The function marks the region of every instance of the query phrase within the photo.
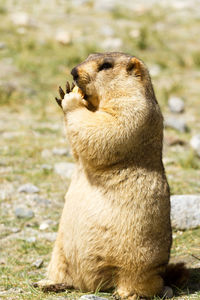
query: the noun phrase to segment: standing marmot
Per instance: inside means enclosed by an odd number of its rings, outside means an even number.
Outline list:
[[[108,290],[114,288],[120,297],[133,299],[135,295],[146,297],[150,297],[155,295],[172,294],[172,290],[163,286],[169,259],[172,237],[170,219],[170,198],[169,189],[162,161],[163,119],[160,109],[155,97],[148,70],[142,61],[132,56],[121,53],[91,54],[87,59],[72,70],[72,74],[76,83],[83,93],[84,97],[78,93],[71,92],[68,83],[66,94],[60,88],[60,92],[62,100],[56,99],[62,106],[65,118],[67,135],[76,161],[76,169],[66,196],[66,200],[61,219],[57,238],[48,271],[48,281],[44,288],[58,287],[72,287],[83,291]]]

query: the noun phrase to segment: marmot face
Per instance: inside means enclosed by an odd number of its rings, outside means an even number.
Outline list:
[[[141,93],[145,93],[145,86],[144,82],[145,80],[149,81],[150,79],[147,69],[143,63],[138,59],[132,56],[125,54],[117,52],[111,52],[113,53],[92,54],[82,63],[72,69],[71,74],[72,74],[77,85],[81,88],[85,95],[85,99],[92,103],[95,107],[98,107],[102,99],[106,99],[107,102],[110,99],[123,97],[127,97],[131,96],[136,89],[141,91]]]

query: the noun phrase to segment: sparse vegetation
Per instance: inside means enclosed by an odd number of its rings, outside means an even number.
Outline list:
[[[135,10],[124,9],[118,4],[113,10],[104,12],[95,9],[93,1],[77,6],[73,5],[71,1],[62,2],[52,1],[44,7],[40,1],[0,1],[0,122],[0,221],[0,299],[61,299],[66,296],[70,299],[77,299],[82,293],[74,291],[57,294],[45,294],[32,287],[31,283],[43,278],[49,260],[53,242],[52,234],[56,232],[65,194],[69,183],[69,179],[63,179],[52,170],[55,163],[61,161],[72,161],[71,155],[61,156],[52,155],[53,147],[68,148],[62,129],[62,114],[54,100],[59,85],[64,85],[66,80],[71,80],[70,69],[84,59],[89,53],[116,49],[103,49],[103,40],[116,37],[122,40],[120,51],[131,53],[143,59],[152,71],[152,66],[157,66],[157,73],[152,77],[157,97],[165,117],[170,113],[167,104],[169,96],[175,95],[185,99],[185,111],[182,115],[190,129],[188,132],[182,133],[169,129],[165,129],[165,138],[179,138],[186,142],[182,145],[169,146],[165,141],[164,153],[166,170],[172,194],[195,194],[200,192],[200,159],[191,149],[189,143],[192,134],[200,131],[199,112],[199,68],[200,64],[199,43],[199,19],[195,17],[198,10],[196,6],[183,10],[158,5],[148,8],[144,5]],[[189,268],[193,268],[190,281],[186,289],[178,290],[175,299],[200,299],[200,247],[200,229],[174,233],[174,240],[172,252],[172,258],[178,261],[182,260],[186,262]],[[20,10],[26,12],[34,20],[33,25],[28,26],[15,25],[12,20],[12,14]],[[15,218],[14,207],[24,205],[34,210],[35,215],[31,220]],[[19,185],[30,182],[40,188],[39,196],[22,194],[17,192]],[[72,41],[64,46],[55,39],[56,32],[61,27],[72,34]],[[101,30],[106,23],[114,32],[103,37]],[[40,270],[31,265],[40,257],[44,262]],[[50,220],[47,231],[40,230],[40,223]],[[110,298],[110,293],[97,293],[103,297]],[[44,198],[49,200],[50,204],[45,204]],[[30,237],[35,237],[35,241],[29,241]]]

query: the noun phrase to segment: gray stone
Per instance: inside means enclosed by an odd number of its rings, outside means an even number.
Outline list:
[[[178,97],[170,97],[169,101],[168,99],[168,104],[170,111],[176,113],[180,113],[184,111],[184,103],[182,99]]]
[[[16,208],[15,208],[14,212],[16,217],[21,218],[25,218],[30,219],[34,217],[34,212],[31,210],[24,207],[18,207]]]
[[[48,171],[52,170],[52,166],[48,164],[42,164],[41,167],[43,170],[48,170]]]
[[[200,134],[196,134],[198,135],[195,135],[191,138],[190,143],[191,147],[195,150],[198,156],[200,157]]]
[[[55,173],[56,173],[61,176],[65,178],[66,178],[70,179],[75,168],[75,164],[74,163],[64,162],[59,162],[54,165],[54,169]]]
[[[47,199],[41,197],[37,195],[35,195],[34,199],[33,197],[33,201],[35,201],[38,205],[42,206],[40,205],[45,206],[50,206],[51,205],[51,201]]]
[[[165,118],[165,123],[164,121],[165,127],[167,127],[172,128],[178,131],[183,133],[187,131],[187,129],[188,129],[186,124],[184,120],[175,118],[173,117],[169,117]]]
[[[38,236],[40,239],[49,241],[50,242],[54,242],[56,240],[57,234],[56,232],[41,232]]]
[[[175,195],[171,196],[171,217],[172,225],[174,228],[182,230],[195,228],[199,226],[200,226],[200,195]]]
[[[32,266],[37,267],[35,268],[40,268],[43,264],[43,259],[39,259],[37,260],[34,262],[33,262]]]
[[[68,154],[68,150],[64,148],[53,148],[52,153],[55,155],[62,156],[66,156]]]
[[[89,295],[84,295],[79,298],[81,300],[108,300],[106,298],[95,296],[97,295],[91,294],[87,294]]]
[[[25,184],[23,185],[18,188],[18,192],[23,193],[21,192],[25,193],[29,193],[31,194],[33,193],[37,193],[39,192],[39,188],[34,185],[30,183]]]

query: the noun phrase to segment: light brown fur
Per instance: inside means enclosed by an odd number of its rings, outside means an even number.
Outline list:
[[[87,60],[76,67],[79,76],[76,82],[85,94],[86,101],[79,96],[72,93],[67,94],[62,102],[64,112],[67,134],[76,162],[76,169],[73,175],[69,189],[66,195],[65,204],[60,222],[59,230],[48,271],[48,279],[55,283],[62,283],[83,291],[108,290],[115,287],[119,296],[124,298],[136,295],[147,297],[161,295],[164,288],[164,276],[168,263],[171,244],[170,199],[169,189],[162,161],[163,119],[160,109],[155,97],[148,70],[142,61],[134,57],[120,53],[91,54]],[[101,66],[106,62],[113,66],[105,68],[101,70]]]

